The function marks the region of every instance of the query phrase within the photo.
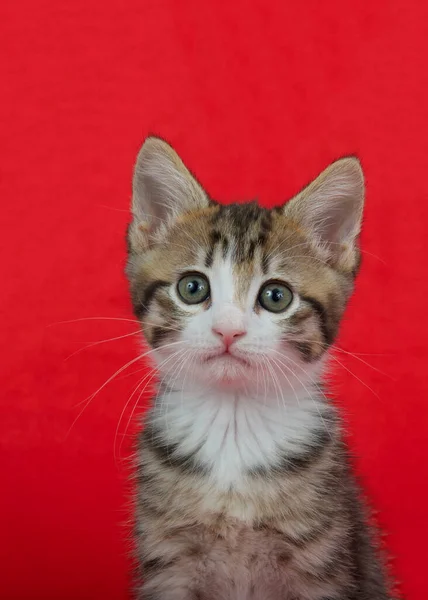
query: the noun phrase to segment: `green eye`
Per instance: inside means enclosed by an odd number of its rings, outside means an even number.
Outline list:
[[[269,312],[280,313],[286,310],[292,302],[293,296],[292,292],[287,285],[278,282],[270,282],[262,287],[259,293],[258,300],[261,306]]]
[[[184,276],[179,280],[177,287],[178,294],[183,301],[188,304],[196,304],[204,302],[210,296],[210,288],[208,279],[204,275],[197,273],[192,273]]]

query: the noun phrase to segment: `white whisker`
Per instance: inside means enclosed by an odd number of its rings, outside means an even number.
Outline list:
[[[157,366],[157,368],[150,372],[140,381],[128,400],[125,405],[121,413],[116,430],[115,437],[116,442],[120,426],[121,421],[128,405],[135,394],[142,384],[146,382],[146,384],[142,390],[141,390],[132,410],[127,422],[125,429],[119,448],[118,454],[120,455],[121,450],[123,442],[131,422],[134,413],[142,396],[147,388],[151,383],[155,377],[158,373],[159,369],[164,367],[168,362],[180,354],[180,350],[179,350],[168,357]],[[115,460],[116,458],[116,453],[114,450]]]
[[[139,320],[134,319],[119,317],[117,317],[93,316],[95,317],[84,317],[71,320],[60,321],[58,322],[52,323],[46,326],[47,328],[59,325],[65,324],[69,324],[79,322],[89,321],[96,320],[104,320],[115,321],[130,322],[140,324]]]
[[[374,396],[380,400],[380,396],[367,384],[361,379],[351,370],[347,367],[332,354],[330,354],[330,357],[334,360],[343,368],[365,387],[370,391],[372,392]]]
[[[65,437],[66,440],[75,424],[90,403],[95,397],[97,395],[118,375],[125,370],[130,366],[153,352],[152,348],[151,350],[139,355],[118,369],[112,376],[108,378],[106,382],[101,386],[92,394],[87,398],[76,405],[77,406],[84,403],[83,407],[72,423]],[[185,343],[182,340],[177,342],[173,342],[163,347],[169,347],[173,345],[181,344]]]
[[[141,335],[141,329],[137,330],[137,331],[111,338],[97,341],[90,343],[82,348],[77,350],[65,358],[64,361],[66,361],[83,351],[95,346],[106,343],[122,339],[136,335],[140,333]]]
[[[317,411],[325,429],[331,439],[331,435],[326,423],[322,415],[317,403],[314,399],[310,391],[300,378],[294,373],[290,367],[278,359],[277,359],[279,363],[283,366],[295,377],[305,390],[308,394]],[[286,377],[281,368],[278,366],[282,373]],[[304,369],[302,370],[308,375]],[[288,358],[286,357],[283,355],[284,358]],[[324,395],[323,393],[323,397],[325,397]],[[297,400],[297,393],[296,398]],[[274,360],[276,359],[271,359]],[[313,382],[312,378],[311,379]]]

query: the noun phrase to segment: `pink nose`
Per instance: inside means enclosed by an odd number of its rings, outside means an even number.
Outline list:
[[[214,333],[221,338],[227,348],[234,342],[239,338],[243,337],[247,333],[244,329],[236,327],[236,328],[216,326],[212,328],[213,333]]]

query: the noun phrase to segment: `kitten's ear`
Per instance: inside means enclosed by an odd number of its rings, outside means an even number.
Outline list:
[[[205,192],[183,163],[175,151],[164,141],[155,137],[148,137],[144,143],[138,155],[134,171],[132,208],[133,220],[130,230],[130,238],[131,244],[148,244],[148,238],[160,230],[173,219],[187,211],[205,207],[209,204],[209,200]]]
[[[308,186],[288,203],[284,207],[285,214],[305,230],[313,240],[327,255],[330,260],[346,269],[353,270],[358,259],[358,254],[356,246],[358,236],[360,232],[364,201],[364,177],[358,158],[342,158],[333,163],[326,169]]]

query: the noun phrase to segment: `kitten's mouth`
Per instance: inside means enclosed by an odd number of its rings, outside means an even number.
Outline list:
[[[250,362],[241,357],[231,353],[229,349],[227,349],[220,352],[218,352],[209,356],[205,359],[206,363],[214,361],[225,362],[229,364],[238,364],[242,366],[248,367]]]

